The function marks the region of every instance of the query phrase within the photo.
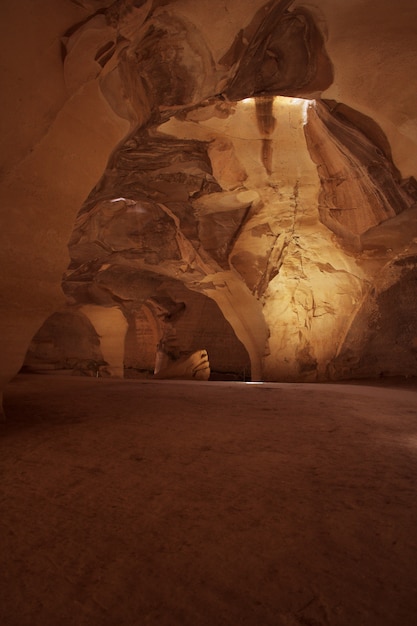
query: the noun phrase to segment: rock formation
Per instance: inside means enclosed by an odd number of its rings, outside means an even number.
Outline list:
[[[3,382],[17,371],[30,340],[49,314],[59,310],[63,335],[72,319],[77,329],[84,314],[100,337],[101,358],[114,376],[128,369],[149,370],[155,365],[157,346],[166,337],[173,358],[205,346],[215,371],[238,376],[250,369],[253,379],[310,380],[396,374],[416,375],[414,278],[417,127],[412,79],[417,49],[415,30],[416,8],[411,0],[401,0],[397,12],[384,0],[376,15],[371,1],[236,0],[190,3],[185,0],[65,1],[57,16],[47,2],[35,11],[36,31],[28,16],[7,2],[9,21],[20,24],[22,56],[12,58],[9,32],[4,33],[6,83],[2,202],[8,213],[2,233],[4,263],[2,323]],[[45,334],[59,335],[56,314],[33,342],[27,363],[37,360]],[[77,359],[87,358],[83,351],[90,332],[87,323]],[[56,365],[68,357],[56,352],[49,355]],[[205,307],[211,310],[211,319],[197,320]],[[204,340],[204,333],[210,333],[214,353]],[[66,305],[58,288],[62,273]],[[217,335],[225,337],[223,353]],[[70,263],[64,257],[68,240]],[[36,73],[33,58],[41,59]]]
[[[174,361],[170,364],[156,372],[153,378],[158,379],[170,379],[193,380],[208,380],[210,376],[210,371],[209,358],[206,350],[199,350],[190,355],[181,357]]]

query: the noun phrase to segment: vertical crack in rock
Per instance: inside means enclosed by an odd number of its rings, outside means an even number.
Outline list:
[[[261,275],[253,291],[260,297],[264,294],[269,284],[279,273],[281,267],[285,261],[286,255],[290,252],[289,248],[294,245],[298,208],[299,180],[297,179],[294,185],[293,192],[291,197],[293,210],[290,228],[278,233],[274,238],[267,256],[265,270]],[[301,267],[302,269],[302,255],[299,256]]]

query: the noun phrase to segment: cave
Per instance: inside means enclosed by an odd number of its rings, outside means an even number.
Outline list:
[[[3,492],[2,501],[4,567],[0,619],[6,626],[157,625],[393,626],[414,624],[417,605],[415,472],[417,468],[417,124],[415,84],[417,6],[414,1],[359,0],[70,0],[14,3],[6,0],[2,8],[1,66],[2,70],[1,230],[0,381]]]

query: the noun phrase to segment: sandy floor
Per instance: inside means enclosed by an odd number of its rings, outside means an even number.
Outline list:
[[[0,491],[0,622],[2,626],[381,626],[417,626],[417,394],[415,390],[333,385],[154,382],[25,375],[10,383],[4,400],[9,422],[1,426]]]

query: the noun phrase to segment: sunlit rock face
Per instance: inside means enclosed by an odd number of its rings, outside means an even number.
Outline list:
[[[305,131],[310,115],[317,117],[316,103],[301,99],[263,97],[259,103],[255,98],[233,103],[216,100],[173,116],[163,123],[138,131],[112,158],[106,173],[81,210],[70,243],[72,264],[64,279],[64,291],[77,302],[91,302],[107,306],[117,301],[127,315],[170,290],[171,303],[187,301],[186,291],[198,292],[214,300],[251,358],[252,375],[257,378],[276,380],[324,380],[367,288],[367,277],[354,256],[320,219],[319,199],[322,189],[319,175],[306,144]],[[373,205],[366,206],[367,194],[361,189],[357,197],[363,206],[364,219],[374,223]],[[341,151],[347,178],[353,171],[348,156]],[[200,317],[200,325],[210,330],[211,321]],[[350,236],[357,232],[347,225],[346,230]],[[322,136],[332,145],[332,136]],[[186,306],[193,310],[192,297]]]
[[[7,144],[6,180],[1,192],[9,221],[1,232],[5,291],[11,304],[0,311],[7,337],[2,344],[5,372],[16,367],[30,338],[50,310],[63,309],[58,295],[59,279],[67,266],[62,287],[72,312],[83,312],[101,337],[100,350],[112,373],[150,368],[179,359],[187,351],[207,348],[213,370],[211,347],[199,341],[208,327],[217,372],[251,371],[252,377],[275,380],[312,380],[377,374],[381,371],[416,373],[412,331],[400,330],[413,325],[413,237],[417,136],[412,76],[417,48],[415,33],[416,5],[410,0],[401,0],[396,11],[384,0],[376,7],[368,0],[280,0],[150,1],[66,0],[61,16],[45,1],[33,29],[29,12],[7,9],[22,29],[7,28],[1,43],[11,50],[9,32],[22,31],[21,45],[26,65],[23,74],[18,55],[2,69],[13,78],[4,136]],[[38,85],[32,62],[41,48],[45,71]],[[385,333],[367,333],[378,318]],[[393,294],[400,304],[396,316],[388,304]],[[388,336],[393,349],[384,350],[382,335]],[[204,301],[210,302],[210,315],[202,315]],[[68,240],[71,260],[68,265],[65,244]],[[24,73],[25,89],[16,86]],[[384,367],[390,353],[393,367]],[[223,348],[214,338],[223,336]],[[14,138],[8,127],[18,129]]]
[[[392,163],[389,146],[384,135],[370,119],[335,102],[323,102],[310,109],[309,123],[305,129],[310,152],[317,166],[321,182],[321,190],[319,198],[319,209],[322,222],[337,234],[361,234],[370,228],[394,216],[410,206],[413,200],[401,184],[401,176]]]
[[[316,379],[323,376],[351,315],[361,298],[363,276],[354,259],[343,252],[328,229],[320,222],[317,202],[320,186],[317,170],[306,147],[304,127],[307,121],[309,103],[303,100],[276,98],[271,102],[270,123],[266,123],[264,116],[259,120],[259,107],[253,99],[246,100],[231,107],[228,118],[215,117],[207,121],[179,122],[173,120],[161,127],[167,132],[205,136],[212,146],[213,171],[225,192],[201,197],[195,201],[200,216],[210,212],[220,222],[227,208],[237,210],[239,201],[250,200],[251,204],[244,215],[228,252],[229,281],[249,289],[251,296],[246,302],[243,314],[251,318],[251,332],[257,331],[259,338],[257,346],[262,379]],[[218,167],[214,145],[226,143],[237,173],[235,181],[231,179],[230,173]],[[238,312],[241,307],[237,297],[234,304]],[[263,338],[262,330],[266,325],[268,334]],[[194,111],[190,117],[195,119],[197,115]],[[267,159],[265,147],[267,141]]]

